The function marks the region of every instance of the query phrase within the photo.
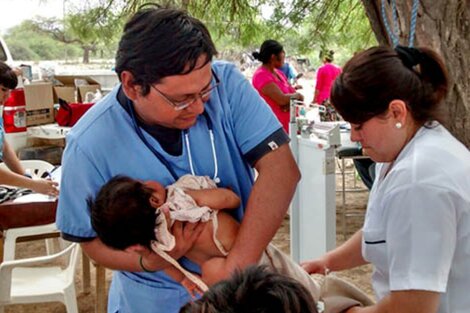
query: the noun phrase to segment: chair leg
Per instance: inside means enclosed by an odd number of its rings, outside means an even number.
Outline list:
[[[71,287],[65,290],[64,295],[64,303],[66,308],[66,312],[69,313],[78,313],[78,307],[74,284]]]
[[[17,237],[8,234],[8,229],[4,234],[4,251],[3,260],[6,261],[13,260],[15,259],[15,255],[16,243]]]
[[[87,255],[82,250],[82,279],[83,291],[86,295],[90,292],[91,286],[90,265],[90,261]]]
[[[343,157],[341,160],[342,164],[342,168],[341,172],[342,176],[342,210],[341,214],[342,230],[342,234],[345,241],[347,238],[347,234],[346,226],[347,228],[346,221],[346,187],[345,170],[346,172],[345,164],[345,160]]]

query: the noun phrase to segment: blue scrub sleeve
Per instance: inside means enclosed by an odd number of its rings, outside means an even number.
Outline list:
[[[232,119],[234,135],[239,147],[244,155],[280,128],[281,125],[270,108],[251,84],[238,70],[234,65],[223,67],[223,82],[230,110],[225,114],[231,114],[230,119]]]
[[[101,177],[97,169],[82,150],[73,137],[69,139],[62,161],[62,174],[60,186],[60,192],[57,212],[56,215],[56,223],[61,232],[66,234],[67,239],[75,241],[85,241],[79,238],[95,238],[96,234],[91,225],[89,209],[87,203],[87,198],[93,198],[96,192],[105,181]]]

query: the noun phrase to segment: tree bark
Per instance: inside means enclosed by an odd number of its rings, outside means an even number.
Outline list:
[[[449,72],[450,81],[449,93],[445,101],[445,106],[448,112],[448,121],[445,127],[470,149],[470,0],[449,0],[445,1],[427,0],[420,0],[416,25],[416,31],[414,46],[426,46],[435,50],[443,57]],[[384,25],[381,12],[381,0],[362,0],[365,9],[376,38],[380,44],[390,45],[391,43]],[[411,13],[413,0],[396,1],[400,43],[408,46],[409,38]],[[391,7],[387,0],[386,5],[386,11],[388,15],[388,23],[392,26],[391,13]]]

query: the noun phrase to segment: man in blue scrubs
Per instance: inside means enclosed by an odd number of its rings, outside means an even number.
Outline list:
[[[125,27],[116,57],[116,70],[122,83],[98,103],[77,123],[67,138],[67,146],[64,154],[59,205],[56,222],[66,239],[79,242],[86,253],[99,264],[115,270],[109,294],[108,312],[175,313],[191,298],[186,290],[162,271],[168,264],[152,251],[140,255],[135,252],[115,251],[103,245],[92,228],[86,199],[94,196],[100,187],[114,175],[121,174],[143,180],[156,180],[165,185],[170,184],[183,174],[207,175],[217,181],[219,186],[232,188],[242,199],[242,205],[232,214],[243,223],[229,256],[214,263],[213,272],[203,279],[211,284],[227,277],[235,270],[257,262],[262,252],[274,235],[285,215],[300,175],[288,145],[288,138],[276,118],[251,85],[232,64],[224,62],[211,62],[216,50],[205,25],[181,11],[148,6],[134,15]],[[198,266],[183,257],[193,244],[202,229],[201,224],[175,223],[172,230],[178,244],[170,254],[189,270],[199,272]],[[257,170],[258,176],[254,182],[253,168]]]

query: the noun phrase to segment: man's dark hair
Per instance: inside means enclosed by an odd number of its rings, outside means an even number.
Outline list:
[[[0,62],[0,85],[4,86],[6,88],[11,89],[15,89],[18,83],[18,81],[17,77],[15,73],[8,65],[1,61]]]
[[[147,5],[142,8],[126,23],[122,37],[120,41],[116,57],[116,65],[115,69],[119,77],[123,71],[130,71],[134,78],[134,84],[142,86],[142,95],[147,95],[150,90],[150,85],[157,83],[163,78],[167,76],[187,74],[195,69],[198,59],[202,56],[206,57],[204,65],[211,61],[213,57],[217,52],[213,42],[207,29],[203,23],[197,19],[190,16],[183,10],[168,8],[163,8],[157,5]]]
[[[212,287],[198,300],[194,302],[186,304],[180,311],[180,313],[317,313],[316,305],[314,299],[305,287],[299,282],[289,277],[270,271],[264,266],[252,266],[241,272],[237,272],[229,279],[218,283]]]
[[[148,188],[142,183],[137,180],[124,176],[115,176],[104,185],[102,187],[98,193],[94,201],[90,196],[87,200],[91,215],[91,223],[98,236],[104,244],[114,249],[123,250],[130,246],[137,244],[150,248],[150,242],[155,239],[154,229],[156,225],[156,220],[157,214],[155,209],[150,205],[150,198],[152,194],[152,190]]]

